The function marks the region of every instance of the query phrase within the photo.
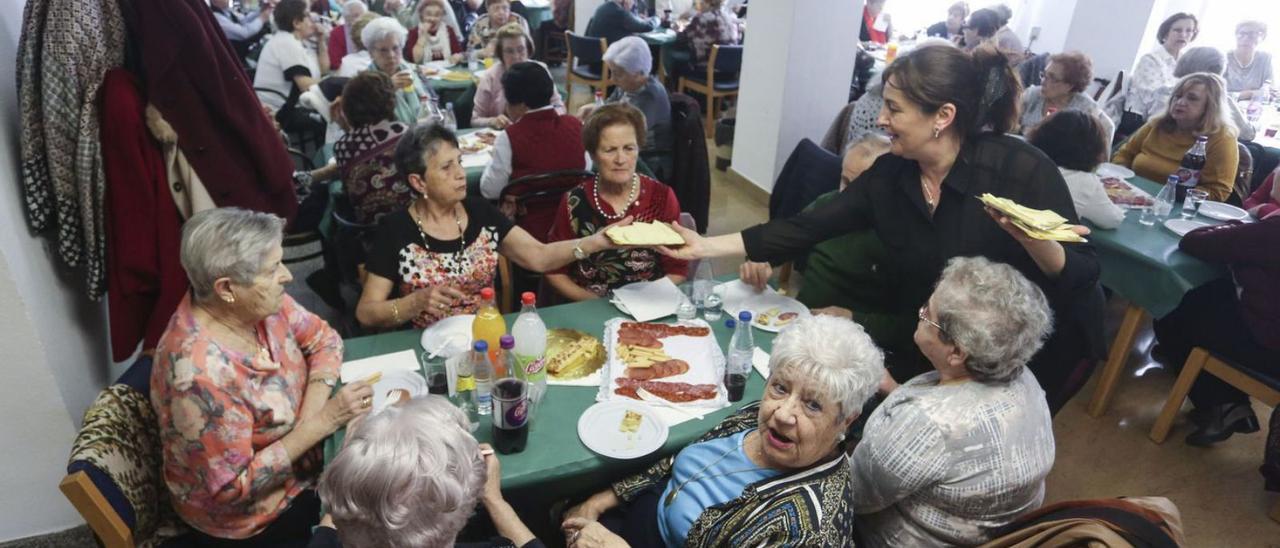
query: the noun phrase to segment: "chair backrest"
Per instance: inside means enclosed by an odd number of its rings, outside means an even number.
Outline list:
[[[1118,72],[1118,73],[1114,82],[1114,86],[1112,87],[1110,92],[1108,96],[1108,99],[1115,96],[1122,91],[1124,83],[1124,71],[1122,70]]]
[[[740,72],[743,58],[743,46],[739,45],[713,45],[708,61],[709,66],[711,66],[715,72],[723,74],[727,73],[736,75]]]
[[[458,129],[467,129],[472,127],[471,123],[474,107],[474,100],[477,90],[477,84],[474,81],[453,104],[455,117]]]
[[[340,167],[340,177],[343,182],[344,192],[350,201],[351,207],[351,221],[358,224],[373,224],[383,215],[406,208],[413,200],[413,192],[407,181],[396,171],[394,158],[395,150],[400,137],[396,136],[383,142]]]
[[[580,64],[596,64],[602,62],[604,53],[607,47],[607,40],[603,38],[581,36],[568,31],[568,54],[570,68],[574,65],[575,60]]]
[[[594,176],[591,172],[583,170],[562,170],[530,175],[513,180],[502,190],[499,203],[504,212],[509,214],[517,225],[539,240],[545,242],[554,220],[557,208],[563,195],[586,180]]]
[[[1252,192],[1252,183],[1254,168],[1254,160],[1250,151],[1243,143],[1237,142],[1239,157],[1238,164],[1238,168],[1233,190],[1241,201],[1248,198]]]
[[[1098,86],[1092,97],[1095,102],[1100,102],[1103,94],[1111,83],[1111,80],[1104,78],[1097,77],[1092,79]]]
[[[800,212],[816,198],[825,193],[837,189],[840,178],[841,158],[833,154],[806,138],[801,140],[788,158],[779,174],[770,197],[769,219],[787,218]]]

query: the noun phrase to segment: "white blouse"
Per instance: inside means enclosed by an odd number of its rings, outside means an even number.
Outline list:
[[[1059,168],[1066,182],[1077,213],[1082,218],[1091,222],[1102,229],[1114,229],[1124,222],[1125,212],[1123,208],[1111,202],[1100,179],[1096,174],[1064,168]]]
[[[1140,58],[1131,78],[1124,108],[1148,118],[1164,111],[1167,106],[1167,95],[1161,93],[1162,89],[1175,85],[1177,79],[1173,76],[1177,60],[1162,45],[1158,47]]]

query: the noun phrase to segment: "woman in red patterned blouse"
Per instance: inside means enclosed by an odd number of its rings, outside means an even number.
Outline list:
[[[595,109],[582,131],[584,145],[600,175],[585,181],[566,194],[562,200],[548,238],[551,242],[582,237],[624,217],[630,217],[637,221],[676,222],[681,210],[674,191],[663,183],[636,173],[638,153],[644,142],[646,124],[644,114],[626,103],[614,103]],[[665,275],[676,283],[684,282],[688,273],[688,262],[666,257],[649,248],[625,248],[595,254],[546,275],[547,282],[562,296],[575,302],[602,297],[611,289],[633,282],[655,280]]]

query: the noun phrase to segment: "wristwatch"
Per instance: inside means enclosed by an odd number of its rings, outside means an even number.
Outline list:
[[[588,259],[588,254],[582,248],[582,242],[585,240],[581,238],[577,240],[577,241],[573,250],[573,254],[576,260],[581,261]]]

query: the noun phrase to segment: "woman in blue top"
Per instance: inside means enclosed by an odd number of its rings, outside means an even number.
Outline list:
[[[673,458],[664,459],[645,472],[616,483],[570,510],[563,525],[570,547],[631,545],[636,546],[846,546],[853,519],[851,481],[845,449],[845,433],[884,377],[883,355],[860,326],[849,320],[825,315],[798,320],[775,339],[770,364],[771,372],[761,401],[744,407]]]

